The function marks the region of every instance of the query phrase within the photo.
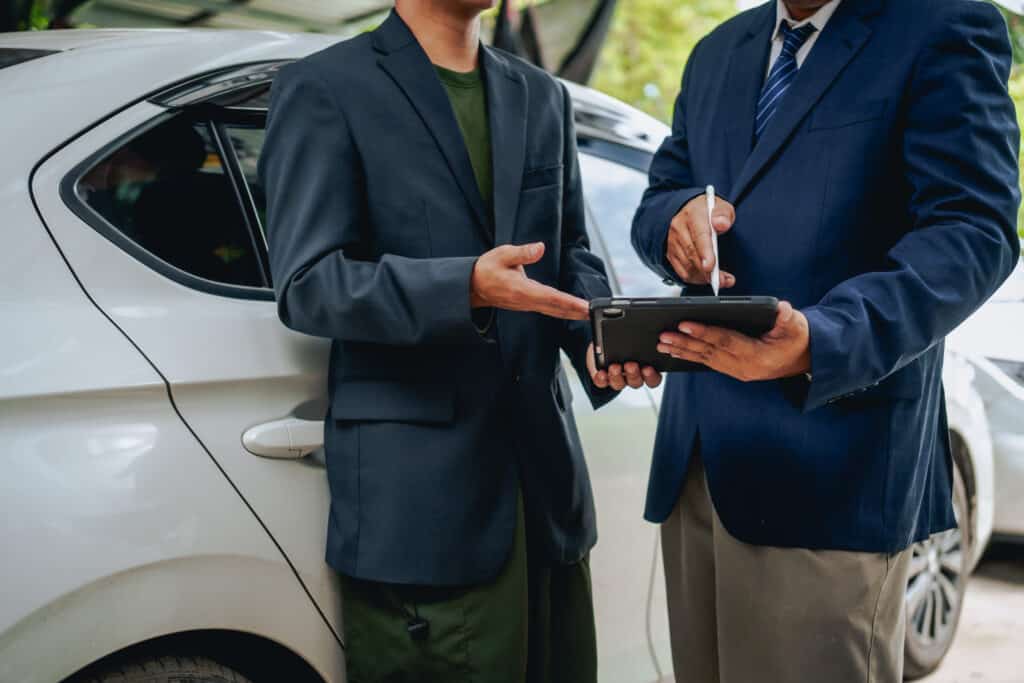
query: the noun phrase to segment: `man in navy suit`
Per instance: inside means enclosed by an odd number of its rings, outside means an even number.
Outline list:
[[[546,72],[479,44],[480,14],[492,0],[401,0],[380,28],[289,65],[276,77],[260,171],[268,194],[268,246],[281,319],[296,330],[333,339],[325,445],[332,504],[327,537],[327,562],[341,573],[349,682],[460,681],[596,683],[596,640],[587,555],[597,539],[593,498],[559,350],[570,356],[595,408],[612,399],[618,389],[658,384],[658,373],[629,364],[599,372],[594,367],[587,299],[610,295],[604,265],[589,251],[570,97]]]
[[[678,682],[899,681],[903,670],[904,596],[912,543],[955,526],[951,502],[952,465],[941,381],[943,338],[993,293],[1020,256],[1016,233],[1018,129],[1006,85],[1012,56],[1005,23],[991,4],[969,0],[776,0],[729,20],[696,45],[683,76],[672,129],[651,165],[649,186],[634,220],[633,242],[642,259],[663,278],[683,284],[687,294],[705,294],[714,263],[703,188],[712,183],[723,197],[711,221],[720,237],[721,284],[737,295],[773,295],[783,299],[774,330],[758,339],[688,321],[658,341],[661,352],[707,365],[709,372],[672,376],[666,387],[650,481],[646,517],[662,523],[674,661]]]

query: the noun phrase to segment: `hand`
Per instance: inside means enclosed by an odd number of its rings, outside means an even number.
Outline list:
[[[472,273],[470,287],[471,306],[475,308],[492,307],[508,310],[533,312],[568,320],[585,320],[589,318],[589,304],[584,300],[537,282],[527,277],[524,266],[538,262],[545,252],[545,245],[541,242],[525,245],[503,245],[486,252],[477,260]]]
[[[675,271],[685,283],[695,285],[708,284],[715,264],[715,257],[708,222],[706,198],[703,194],[689,202],[679,211],[671,221],[666,242],[666,256]],[[735,210],[733,206],[721,198],[717,198],[712,221],[717,234],[723,234],[731,228],[735,220]],[[728,288],[734,286],[736,281],[734,275],[720,270],[720,288]]]
[[[744,382],[769,380],[798,375],[811,370],[809,326],[806,317],[787,302],[781,302],[774,328],[758,339],[731,330],[689,322],[679,324],[680,333],[662,333],[657,350],[678,359],[696,362]]]
[[[628,362],[624,364],[613,364],[606,370],[597,370],[593,344],[590,344],[587,351],[587,367],[594,385],[602,389],[610,387],[617,391],[623,390],[627,385],[633,388],[640,388],[645,385],[653,389],[659,385],[662,379],[661,374],[652,367],[648,366],[641,368],[638,363]]]

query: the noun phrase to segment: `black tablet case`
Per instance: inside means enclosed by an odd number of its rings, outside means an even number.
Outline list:
[[[648,299],[633,299],[617,297],[597,299],[591,302],[591,321],[593,328],[597,365],[604,370],[610,364],[634,361],[644,366],[651,366],[662,372],[707,371],[706,366],[672,358],[657,351],[658,340],[661,333],[668,331],[678,332],[679,322],[690,321],[737,330],[749,336],[759,337],[773,328],[777,314],[778,300],[773,297],[693,297]],[[622,312],[622,316],[608,317],[608,310]]]

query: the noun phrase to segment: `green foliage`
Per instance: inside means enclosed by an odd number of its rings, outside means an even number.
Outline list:
[[[674,100],[678,92],[683,68],[694,45],[716,26],[737,12],[735,0],[620,0],[591,85],[664,121],[670,121]]]
[[[691,51],[698,41],[720,23],[736,13],[736,0],[619,0],[607,41],[603,48],[591,85],[666,122],[671,122],[672,108],[679,89],[682,71]],[[1002,10],[1009,27],[1015,63],[1009,82],[1009,92],[1017,107],[1018,122],[1024,127],[1024,18]],[[1020,234],[1024,238],[1024,206],[1018,221]]]

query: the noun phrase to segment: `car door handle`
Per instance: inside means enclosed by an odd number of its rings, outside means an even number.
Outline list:
[[[301,459],[324,445],[324,425],[322,420],[311,420],[289,417],[254,426],[245,431],[242,437],[244,447],[253,454],[265,457],[284,459]]]

